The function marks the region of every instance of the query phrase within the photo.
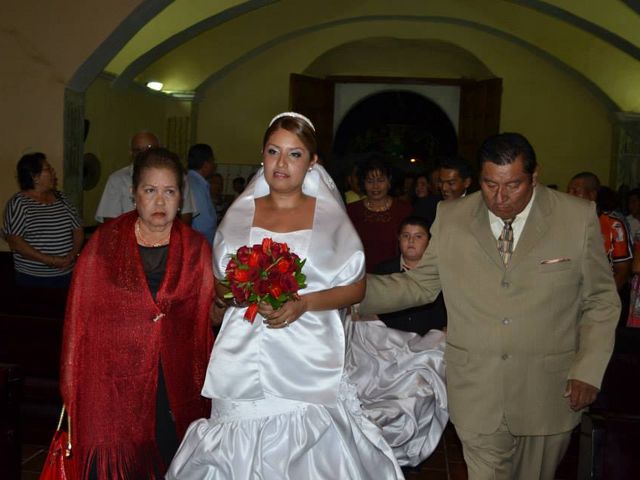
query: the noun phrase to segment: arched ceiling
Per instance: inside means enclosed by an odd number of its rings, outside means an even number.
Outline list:
[[[391,2],[380,0],[175,0],[146,23],[111,60],[104,70],[115,77],[114,84],[122,86],[154,80],[164,83],[164,92],[197,92],[210,87],[231,70],[282,43],[293,40],[302,44],[309,43],[309,66],[325,53],[344,44],[382,37],[415,42],[442,42],[474,53],[473,45],[464,44],[464,31],[480,31],[525,48],[528,54],[539,56],[572,75],[601,97],[611,110],[640,112],[640,0],[602,0],[589,2],[582,0],[403,0]]]
[[[344,75],[355,70],[361,75],[392,77],[395,71],[404,71],[408,77],[423,78],[471,78],[479,80],[496,77],[485,64],[467,50],[448,42],[437,40],[422,40],[379,37],[370,38],[342,44],[325,52],[314,60],[303,73],[310,76],[322,78],[327,76]],[[385,62],[379,62],[379,58],[384,58]],[[417,63],[414,59],[421,59]]]

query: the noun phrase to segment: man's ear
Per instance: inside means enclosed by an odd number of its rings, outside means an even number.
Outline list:
[[[532,184],[534,187],[536,186],[538,181],[539,167],[537,164],[536,167],[532,175]]]
[[[472,181],[471,177],[469,177],[464,180],[463,184],[466,190],[467,189],[471,186]]]

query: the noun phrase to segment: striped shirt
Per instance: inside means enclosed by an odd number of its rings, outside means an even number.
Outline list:
[[[56,192],[56,200],[50,204],[40,203],[20,192],[10,199],[5,208],[3,234],[19,236],[35,249],[45,254],[55,256],[64,256],[70,253],[73,247],[73,230],[81,228],[82,222],[75,208],[70,203],[65,195],[60,192]],[[50,267],[37,261],[26,258],[14,251],[13,256],[15,269],[19,272],[38,277],[50,277],[63,275],[71,271],[72,266],[62,270],[58,268]]]

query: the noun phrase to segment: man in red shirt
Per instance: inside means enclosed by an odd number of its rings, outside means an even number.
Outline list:
[[[633,257],[632,248],[628,230],[623,217],[612,209],[608,209],[602,202],[597,202],[600,182],[597,176],[590,172],[583,172],[574,176],[569,183],[567,191],[571,195],[593,201],[597,203],[600,226],[604,241],[604,247],[613,271],[616,285],[619,291],[629,279],[631,272],[631,265]]]

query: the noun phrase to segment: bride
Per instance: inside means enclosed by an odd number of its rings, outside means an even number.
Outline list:
[[[171,465],[167,478],[188,480],[251,479],[402,479],[402,473],[390,447],[383,438],[380,429],[363,414],[355,387],[346,380],[344,317],[346,307],[361,300],[364,294],[364,256],[361,243],[345,212],[335,186],[326,172],[317,162],[315,129],[306,117],[292,112],[276,115],[265,134],[263,144],[263,168],[230,208],[217,232],[214,244],[216,276],[221,279],[231,255],[241,246],[259,243],[266,237],[288,244],[290,249],[306,262],[303,269],[308,283],[297,301],[288,301],[278,311],[262,304],[255,322],[243,321],[244,307],[228,307],[209,365],[202,395],[213,399],[211,417],[192,423]],[[218,304],[224,292],[219,285]]]

